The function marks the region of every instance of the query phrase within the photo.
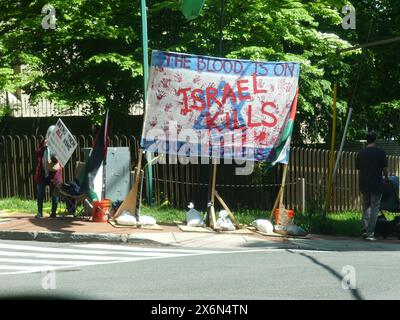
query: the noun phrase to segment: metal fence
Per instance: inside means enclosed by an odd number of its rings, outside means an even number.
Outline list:
[[[288,170],[285,191],[285,203],[288,208],[298,211],[310,211],[322,207],[327,189],[328,172],[330,152],[326,150],[292,147]],[[235,165],[220,164],[217,170],[217,190],[232,209],[241,208],[264,210],[269,210],[272,206],[281,181],[281,171],[277,166],[266,172],[256,163],[253,174],[246,176],[235,175]],[[210,165],[204,164],[158,164],[153,165],[154,200],[157,204],[167,200],[175,207],[185,208],[189,202],[194,202],[197,208],[206,209]],[[16,196],[24,199],[33,199],[35,194],[35,186],[33,180],[35,165],[34,152],[40,137],[25,136],[0,136],[0,198],[4,198]],[[361,210],[361,201],[358,186],[358,173],[355,167],[356,152],[343,152],[332,194],[331,211]],[[83,157],[82,148],[92,147],[93,141],[93,136],[77,136],[78,147],[64,170],[64,180],[69,182],[73,179],[76,161],[82,161]],[[110,146],[115,147],[129,146],[131,151],[132,169],[136,164],[139,147],[139,140],[133,136],[110,136]],[[388,156],[390,174],[400,176],[400,157]]]
[[[29,98],[27,96],[23,96],[22,100],[17,99],[13,96],[7,99],[7,95],[2,95],[4,96],[0,96],[0,107],[8,107],[11,111],[10,116],[18,118],[25,117],[41,117],[64,116],[87,116],[84,106],[80,106],[72,108],[58,107],[48,100],[43,99],[36,104],[38,105],[33,105],[29,102]],[[143,107],[141,103],[134,105],[129,108],[129,115],[139,115],[143,114]]]

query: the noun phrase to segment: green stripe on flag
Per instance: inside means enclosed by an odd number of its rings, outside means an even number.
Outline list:
[[[187,20],[191,20],[197,18],[200,14],[202,8],[204,4],[205,0],[182,0],[181,9],[181,10],[183,14]]]

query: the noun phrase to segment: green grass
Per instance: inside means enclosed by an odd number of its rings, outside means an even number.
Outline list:
[[[325,217],[320,213],[301,213],[295,212],[294,219],[294,223],[311,233],[341,236],[350,236],[359,237],[361,234],[361,212],[348,212],[330,213]],[[154,217],[158,223],[165,224],[171,224],[175,221],[186,221],[186,212],[172,207],[167,204],[164,205],[149,207],[141,205],[141,214]],[[36,214],[37,210],[37,205],[35,200],[22,200],[18,198],[7,198],[5,199],[0,199],[0,211],[7,212],[29,213]],[[232,212],[234,212],[235,217],[240,224],[245,224],[250,225],[253,220],[260,219],[269,219],[270,212],[257,210],[240,209]],[[50,214],[51,206],[50,202],[45,202],[43,210],[44,214]],[[393,220],[396,214],[385,212],[385,215],[388,220]]]
[[[169,206],[159,206],[149,207],[142,205],[141,208],[141,215],[148,215],[154,217],[158,223],[173,223],[173,221],[186,221],[186,211],[177,209]],[[240,211],[234,212],[235,217],[240,224],[249,224],[253,221],[260,218],[265,219],[269,219],[269,213],[253,210],[244,210]],[[204,217],[205,212],[200,212]],[[218,219],[218,213],[217,216]]]
[[[153,217],[156,219],[157,223],[166,224],[170,224],[174,222],[175,221],[185,221],[186,219],[186,215],[184,211],[176,209],[171,207],[163,206],[159,206],[149,207],[142,205],[141,208],[141,213],[139,214]]]
[[[0,211],[6,212],[27,213],[36,214],[37,212],[37,205],[36,200],[24,200],[17,198],[13,197],[15,198],[10,198],[0,199]],[[49,202],[44,202],[43,207],[43,213],[48,214],[50,214],[51,210],[51,203]]]
[[[326,217],[323,217],[322,213],[317,214],[295,214],[295,218],[294,222],[301,227],[311,233],[317,233],[329,235],[358,237],[361,236],[361,231],[362,223],[361,225],[362,214],[359,212],[340,212],[336,213],[328,213]],[[384,213],[388,221],[393,220],[396,214],[388,212],[384,212]]]

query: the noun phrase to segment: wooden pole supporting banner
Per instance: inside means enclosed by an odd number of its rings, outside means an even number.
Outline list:
[[[276,208],[278,207],[278,202],[279,204],[279,209],[283,204],[284,188],[285,186],[287,169],[288,165],[284,163],[283,168],[282,182],[278,193],[272,210],[270,216],[270,221],[272,221],[272,219],[275,213]]]
[[[332,127],[332,135],[331,142],[330,157],[329,168],[328,185],[328,189],[325,200],[326,199],[324,207],[324,215],[330,208],[331,199],[332,187],[332,180],[334,165],[334,150],[335,146],[336,128],[336,111],[337,89],[337,84],[335,83],[334,85],[333,94]]]
[[[211,227],[214,229],[216,229],[216,220],[214,204],[215,202],[215,194],[216,190],[215,189],[216,185],[216,181],[217,165],[214,159],[212,159],[212,179],[211,192],[210,207],[211,223]]]
[[[286,164],[284,164],[283,176],[282,179],[281,190],[279,203],[280,207],[283,203],[284,191],[284,189],[286,180],[287,170],[288,165]]]
[[[114,221],[121,215],[124,210],[126,210],[136,215],[137,198],[139,189],[139,185],[141,177],[142,156],[142,152],[140,149],[139,151],[137,167],[137,173],[132,188],[123,202],[119,207],[112,219]]]
[[[215,191],[215,195],[218,200],[223,207],[228,213],[230,217],[234,223],[237,229],[240,229],[240,226],[236,219],[234,215],[226,204],[222,198],[218,193],[219,192]]]

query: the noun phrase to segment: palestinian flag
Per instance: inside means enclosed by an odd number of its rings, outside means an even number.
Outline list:
[[[198,17],[204,4],[205,0],[181,0],[181,10],[183,14],[187,20],[192,20]]]
[[[296,114],[297,108],[298,90],[293,101],[291,111],[289,115],[289,119],[286,121],[286,125],[282,133],[282,134],[274,148],[271,150],[269,162],[271,167],[277,163],[281,163],[288,164],[289,160],[290,149],[291,137],[293,130]]]
[[[93,190],[94,180],[101,165],[105,165],[106,161],[108,142],[108,131],[109,127],[108,114],[108,108],[106,112],[105,118],[98,132],[91,152],[89,158],[85,164],[85,167],[80,177],[79,182],[81,189],[81,191],[87,193],[91,200],[98,200],[99,196],[102,198],[103,195],[97,195]]]

